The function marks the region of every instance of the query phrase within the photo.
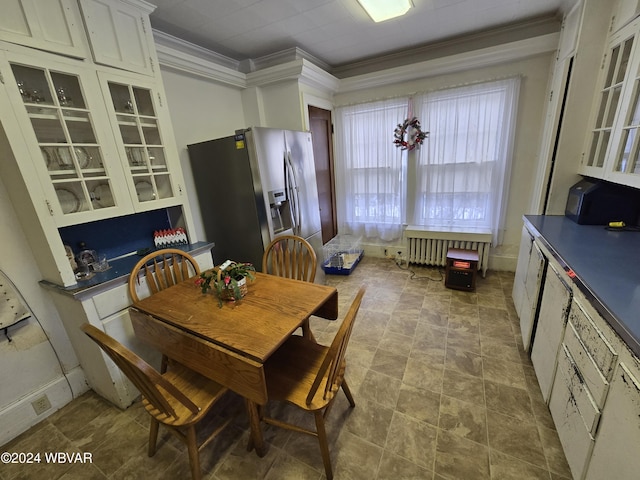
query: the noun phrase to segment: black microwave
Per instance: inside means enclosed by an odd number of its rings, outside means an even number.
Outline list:
[[[565,215],[572,220],[579,224],[590,225],[606,225],[610,222],[622,221],[629,225],[637,225],[640,213],[640,191],[635,189],[595,179],[585,178],[574,185],[570,188],[565,209]]]

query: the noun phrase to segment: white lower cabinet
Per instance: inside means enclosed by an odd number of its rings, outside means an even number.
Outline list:
[[[542,237],[537,237],[524,227],[513,293],[525,343],[527,334],[533,331],[531,342],[531,358],[544,399],[547,403],[574,480],[637,480],[640,476],[640,360],[597,309],[591,293],[586,294],[565,270],[571,272],[572,265],[563,268],[564,263]],[[537,292],[541,292],[540,302],[533,301]]]
[[[561,278],[565,275],[561,268],[550,262],[548,268],[539,311],[536,333],[531,352],[531,359],[535,369],[539,385],[541,389],[544,401],[548,403],[556,371],[558,353],[562,342],[570,308],[572,296],[571,287]]]
[[[534,242],[530,253],[525,281],[525,289],[520,319],[520,324],[524,347],[526,351],[530,350],[533,333],[537,316],[538,300],[543,285],[543,281],[546,271],[547,259],[535,242]]]
[[[522,307],[525,295],[525,285],[529,260],[529,256],[533,245],[533,237],[529,232],[527,228],[523,226],[521,234],[521,238],[513,288],[512,293],[512,297],[518,317],[520,318],[522,314]]]
[[[566,345],[562,344],[558,359],[557,370],[549,403],[549,407],[568,463],[574,479],[582,479],[590,458],[594,444],[593,432],[596,427],[599,416],[599,411],[592,398]]]
[[[520,320],[521,331],[525,350],[529,350],[535,321],[539,294],[546,267],[546,258],[534,241],[534,237],[527,228],[523,227],[512,295],[517,314]]]
[[[591,461],[585,479],[590,480],[613,479],[621,480],[636,479],[640,476],[640,364],[636,362],[626,364],[622,361],[618,366],[611,383],[606,405],[603,411],[597,441],[593,450]]]
[[[61,315],[65,329],[77,354],[89,385],[92,389],[117,406],[124,409],[134,402],[140,393],[106,354],[80,330],[80,326],[87,322],[101,329],[156,368],[160,367],[160,353],[137,339],[132,327],[129,314],[130,298],[126,278],[122,283],[94,294],[81,292],[76,299],[67,293],[53,291],[52,297]],[[191,253],[202,271],[213,267],[213,261],[209,248]],[[142,277],[141,284],[144,291],[145,281]]]

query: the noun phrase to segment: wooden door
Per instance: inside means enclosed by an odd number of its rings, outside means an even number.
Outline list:
[[[309,106],[309,122],[313,140],[313,146],[321,223],[323,245],[337,235],[337,224],[335,206],[335,188],[332,137],[331,111]]]

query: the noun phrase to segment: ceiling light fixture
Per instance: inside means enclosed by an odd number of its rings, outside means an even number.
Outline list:
[[[381,22],[393,18],[405,15],[412,6],[413,6],[411,0],[357,0],[374,22]]]

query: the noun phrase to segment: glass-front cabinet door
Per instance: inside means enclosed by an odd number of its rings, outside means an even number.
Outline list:
[[[621,110],[620,131],[620,142],[614,153],[612,165],[610,171],[605,178],[615,182],[633,186],[640,187],[640,58],[630,64],[630,70],[627,83],[629,87]],[[636,46],[635,57],[640,57],[640,48]],[[634,22],[637,31],[640,26],[640,22]],[[636,34],[636,43],[640,40]]]
[[[617,183],[640,187],[640,20],[636,20],[628,25],[612,36],[609,49],[603,61],[603,66],[600,96],[595,107],[593,124],[594,124],[579,173],[590,176],[604,179]]]
[[[634,45],[635,37],[633,29],[625,29],[614,40],[603,61],[606,65],[603,70],[603,77],[595,114],[594,126],[590,136],[590,141],[583,162],[583,173],[602,178],[606,161],[610,153],[612,141],[614,122],[620,106],[623,92],[624,82],[629,68],[631,55]]]
[[[167,108],[161,97],[156,91],[154,83],[147,83],[138,77],[118,76],[101,72],[100,76],[103,86],[103,90],[108,95],[107,104],[117,128],[122,150],[121,155],[126,161],[126,169],[129,185],[136,211],[141,211],[162,206],[175,205],[181,193],[181,182],[179,170],[175,164],[177,160],[177,152],[170,127]]]
[[[95,73],[86,71],[80,64],[72,66],[54,61],[48,62],[39,56],[37,63],[31,56],[8,55],[8,70],[13,76],[11,89],[17,94],[11,95],[17,116],[25,122],[23,131],[35,163],[33,173],[40,178],[50,212],[56,219],[59,226],[75,224],[116,215],[132,210],[124,176],[114,145],[113,136],[103,104],[100,88]]]

